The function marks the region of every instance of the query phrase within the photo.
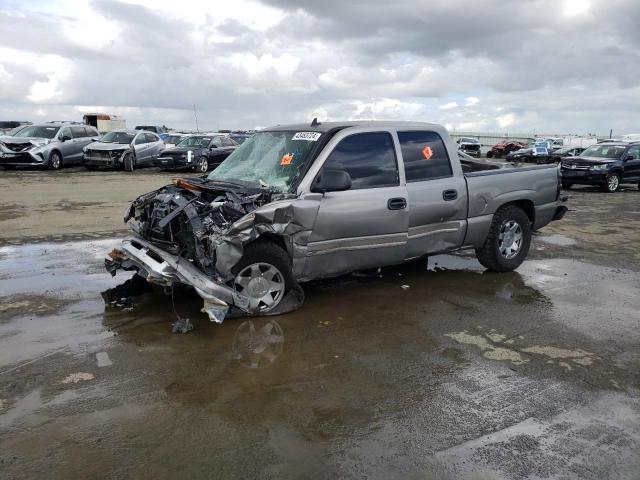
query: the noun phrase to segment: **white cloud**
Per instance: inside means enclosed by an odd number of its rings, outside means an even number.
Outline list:
[[[457,102],[453,101],[442,105],[440,105],[440,109],[443,110],[447,110],[451,109],[456,108],[459,106]]]
[[[468,97],[467,97],[466,101],[465,106],[468,107],[477,105],[480,101],[478,97],[472,96]]]
[[[500,115],[496,117],[496,120],[500,128],[507,128],[511,126],[515,123],[516,118],[514,114],[512,113],[505,113],[507,114]]]

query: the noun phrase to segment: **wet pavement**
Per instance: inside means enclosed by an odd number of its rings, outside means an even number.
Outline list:
[[[175,317],[170,296],[156,290],[106,308],[99,292],[125,281],[102,273],[102,255],[115,240],[2,248],[0,254],[3,315],[0,324],[0,466],[7,478],[137,476],[160,478],[177,476],[264,477],[423,477],[425,473],[442,478],[476,478],[480,470],[492,478],[567,478],[633,478],[640,469],[638,378],[638,274],[562,259],[528,261],[517,274],[485,274],[472,256],[433,256],[428,269],[421,263],[382,271],[382,277],[352,277],[306,285],[307,297],[303,310],[278,318],[227,320],[223,326],[211,325],[200,312],[198,297],[185,293],[175,294],[178,313],[193,320],[197,329],[187,335],[171,335],[169,325]]]
[[[444,255],[376,273],[307,284],[304,308],[290,314],[270,318],[228,319],[220,326],[209,323],[197,295],[177,290],[172,296],[119,275],[112,279],[103,269],[103,256],[120,240],[110,239],[0,246],[0,478],[437,478],[442,479],[535,478],[638,479],[640,470],[640,279],[637,253],[627,254],[639,231],[632,228],[624,235],[621,217],[640,222],[632,213],[640,192],[621,192],[618,197],[576,190],[577,211],[535,237],[530,258],[516,273],[485,273],[472,255]],[[190,318],[196,329],[185,335],[170,334],[176,315]],[[596,227],[584,221],[596,209],[614,211]],[[595,229],[610,231],[608,255],[606,241]]]

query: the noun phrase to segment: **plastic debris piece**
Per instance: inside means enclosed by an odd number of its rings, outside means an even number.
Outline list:
[[[172,325],[172,333],[187,333],[195,328],[191,322],[190,322],[189,318],[179,317]]]
[[[406,290],[410,289],[410,286],[405,284],[400,287],[404,290]]]

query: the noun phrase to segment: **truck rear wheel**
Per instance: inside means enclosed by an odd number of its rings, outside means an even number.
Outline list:
[[[495,214],[487,237],[482,247],[476,249],[476,254],[479,261],[484,267],[492,271],[505,272],[515,270],[525,259],[529,251],[531,240],[531,227],[529,218],[523,210],[514,205],[509,205],[499,209]]]
[[[280,247],[273,242],[259,240],[246,247],[242,259],[233,267],[232,272],[234,276],[233,288],[240,293],[248,297],[250,308],[257,313],[266,313],[276,308],[284,298],[286,293],[295,284],[291,271],[291,264],[288,254]]]

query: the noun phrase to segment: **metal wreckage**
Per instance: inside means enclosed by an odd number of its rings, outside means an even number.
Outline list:
[[[249,314],[274,315],[296,310],[304,302],[304,292],[295,279],[302,277],[295,270],[297,262],[293,261],[293,275],[278,271],[265,271],[251,281],[243,282],[239,266],[248,244],[255,248],[278,245],[287,251],[288,259],[296,259],[296,250],[303,248],[305,236],[311,231],[318,207],[318,201],[287,201],[297,196],[272,189],[234,183],[219,182],[197,177],[186,179],[178,179],[172,184],[140,196],[130,205],[124,219],[136,235],[123,241],[122,245],[109,253],[105,263],[107,270],[114,276],[118,269],[132,270],[151,283],[171,288],[176,283],[191,285],[204,301],[203,311],[216,323],[221,323],[229,313],[237,315]],[[178,330],[187,330],[192,327],[179,325]],[[269,242],[254,242],[268,237]]]

